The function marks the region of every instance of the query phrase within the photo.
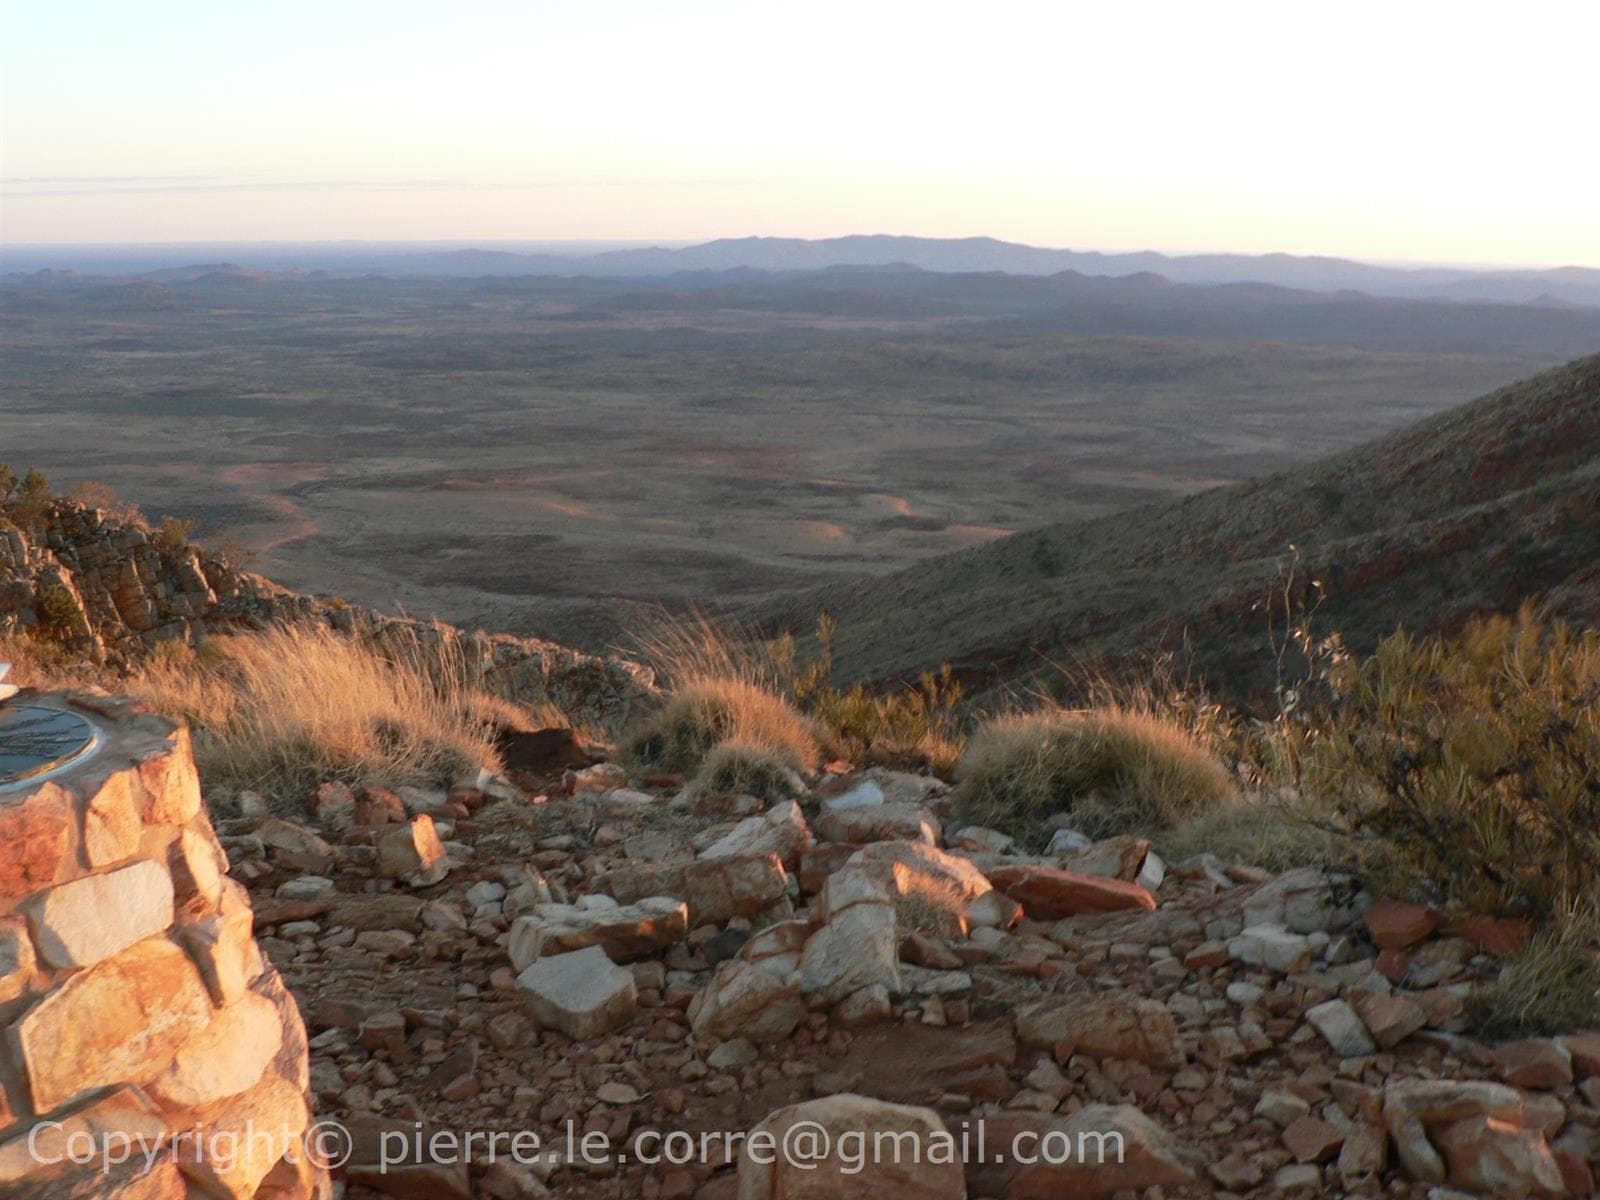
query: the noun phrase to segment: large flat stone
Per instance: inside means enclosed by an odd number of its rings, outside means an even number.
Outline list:
[[[637,1004],[637,991],[633,973],[613,963],[600,946],[593,946],[580,950],[539,959],[517,977],[517,985],[524,991],[529,1007],[540,1023],[579,1041],[603,1035],[631,1019]]]
[[[1019,1011],[1016,1021],[1019,1039],[1027,1045],[1043,1049],[1065,1046],[1073,1053],[1137,1061],[1176,1070],[1186,1061],[1174,1016],[1162,1002],[1151,998],[1129,995],[1083,995],[1044,1000]]]
[[[8,1032],[16,1055],[26,1067],[35,1111],[49,1112],[80,1093],[118,1083],[146,1084],[167,1067],[180,1047],[209,1023],[212,1013],[211,1001],[194,963],[176,946],[161,938],[143,942],[74,976],[28,1011]]]
[[[785,1039],[805,1016],[806,1006],[801,997],[798,973],[738,958],[721,963],[704,989],[696,995],[687,1012],[696,1038],[712,1042],[738,1038],[761,1042]]]
[[[163,864],[146,859],[116,870],[64,883],[46,892],[30,905],[30,917],[41,959],[53,968],[89,967],[172,925],[174,911],[174,892],[170,874]]]
[[[886,903],[853,903],[830,917],[827,924],[808,939],[801,961],[802,991],[810,1005],[821,1006],[833,1004],[862,989],[880,985],[893,995],[899,992],[897,919],[894,908]]]
[[[179,1169],[197,1185],[202,1194],[231,1200],[248,1200],[256,1195],[263,1179],[290,1153],[298,1153],[310,1118],[305,1098],[293,1084],[270,1073],[258,1085],[218,1103],[193,1110],[196,1121],[206,1132],[206,1138],[187,1145],[236,1145],[236,1152],[229,1154],[196,1154],[181,1145],[175,1155]]]
[[[521,972],[543,955],[564,953],[594,945],[601,946],[612,960],[619,962],[648,955],[682,940],[688,932],[688,906],[684,901],[669,897],[652,897],[633,904],[594,908],[563,904],[538,904],[529,914],[516,918],[510,929],[509,953],[514,969]]]
[[[985,1119],[984,1157],[968,1164],[968,1178],[974,1195],[1004,1197],[1008,1200],[1060,1200],[1067,1197],[1102,1197],[1117,1193],[1138,1194],[1149,1188],[1182,1186],[1194,1181],[1195,1155],[1135,1107],[1094,1104],[1068,1116],[1007,1111]],[[1022,1162],[1012,1146],[1021,1147],[1034,1162]]]
[[[992,885],[1021,904],[1029,917],[1039,920],[1056,920],[1081,913],[1132,910],[1154,910],[1157,906],[1154,896],[1139,884],[1037,865],[999,866],[986,872]]]
[[[256,1083],[277,1054],[283,1039],[283,1019],[276,1006],[264,997],[247,992],[216,1015],[209,1025],[189,1038],[178,1050],[172,1064],[152,1085],[151,1094],[164,1104],[185,1107],[208,1104],[244,1091]]]

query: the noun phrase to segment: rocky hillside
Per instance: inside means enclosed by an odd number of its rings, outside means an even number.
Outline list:
[[[526,795],[498,784],[446,792],[318,789],[312,822],[253,812],[221,823],[234,877],[249,883],[265,950],[301,1003],[311,1032],[311,1086],[320,1115],[353,1131],[353,1156],[336,1172],[349,1196],[604,1200],[861,1200],[1036,1200],[1074,1198],[1590,1196],[1600,1155],[1600,1032],[1488,1045],[1464,1036],[1463,996],[1527,936],[1516,921],[1449,923],[1428,908],[1374,900],[1345,879],[1310,867],[1279,876],[1209,855],[1167,865],[1137,836],[1092,843],[1063,831],[1045,855],[1026,855],[996,831],[956,825],[937,781],[879,770],[814,778],[799,800],[683,796],[679,781],[602,764],[522,778]],[[491,1163],[425,1149],[469,1129],[527,1131],[522,1158]],[[754,1138],[798,1128],[812,1137],[763,1154]]]
[[[1307,580],[1321,580],[1327,598],[1317,620],[1363,650],[1400,624],[1414,630],[1452,629],[1473,614],[1513,609],[1529,597],[1579,621],[1600,621],[1600,355],[1570,363],[1342,454],[1272,477],[1089,521],[1045,527],[870,581],[836,585],[757,614],[765,627],[808,630],[822,611],[838,618],[837,659],[849,674],[868,679],[894,678],[949,660],[980,690],[1026,680],[1055,661],[1114,666],[1150,649],[1188,643],[1200,672],[1236,696],[1272,684],[1263,602],[1282,591],[1282,567],[1299,553],[1300,601],[1308,600]]]
[[[460,631],[448,626],[396,619],[353,606],[294,593],[230,563],[225,555],[161,538],[141,525],[117,521],[97,508],[54,500],[28,531],[0,517],[0,632],[41,633],[76,656],[98,663],[132,662],[167,641],[193,641],[200,633],[263,627],[274,622],[315,621],[381,641],[392,632],[454,642],[475,683],[531,707],[551,703],[582,726],[599,730],[620,728],[653,693],[650,671],[635,663],[583,653],[540,639]]]

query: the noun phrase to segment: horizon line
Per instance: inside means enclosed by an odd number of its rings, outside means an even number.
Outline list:
[[[455,237],[424,237],[381,239],[335,238],[321,239],[253,238],[110,241],[11,241],[0,237],[0,255],[8,250],[175,249],[186,247],[407,247],[447,246],[495,248],[510,245],[554,247],[560,246],[679,250],[725,241],[769,240],[813,243],[855,239],[892,238],[924,242],[958,242],[985,241],[1033,250],[1114,257],[1149,255],[1170,259],[1220,256],[1250,259],[1282,258],[1350,262],[1367,266],[1404,270],[1443,269],[1482,271],[1552,271],[1570,269],[1600,272],[1600,268],[1570,260],[1559,262],[1473,262],[1418,259],[1368,258],[1352,254],[1304,253],[1282,250],[1268,251],[1121,249],[1080,248],[1015,241],[986,234],[936,236],[886,233],[855,233],[813,237],[772,234],[733,234],[710,237],[660,239],[635,237],[547,238],[523,236]]]

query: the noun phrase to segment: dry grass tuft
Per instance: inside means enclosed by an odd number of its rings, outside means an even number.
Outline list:
[[[1305,805],[1278,800],[1261,800],[1227,805],[1188,818],[1154,839],[1158,851],[1169,861],[1177,862],[1209,851],[1225,863],[1251,865],[1278,872],[1304,866],[1333,866],[1346,864],[1352,848],[1348,839],[1327,825],[1328,815],[1309,810]]]
[[[752,682],[737,678],[699,678],[681,685],[628,741],[628,753],[634,760],[661,769],[696,773],[712,749],[726,742],[759,749],[779,759],[794,770],[810,770],[818,763],[819,747],[810,722],[786,701]]]
[[[196,757],[206,786],[226,790],[251,788],[280,797],[301,795],[318,781],[335,778],[355,784],[442,784],[477,766],[500,767],[492,730],[504,715],[502,704],[466,686],[462,663],[416,639],[383,652],[322,627],[298,626],[213,639],[197,651],[176,645],[152,657],[124,686],[159,709],[186,718],[196,729]]]
[[[1593,1027],[1596,1013],[1600,1013],[1600,947],[1597,943],[1600,913],[1590,908],[1562,918],[1535,935],[1523,952],[1506,965],[1497,981],[1475,991],[1467,997],[1467,1016],[1474,1030],[1482,1037],[1497,1038],[1558,1034]]]
[[[1153,714],[1118,708],[1078,710],[1051,709],[999,717],[983,725],[972,738],[958,770],[957,802],[963,821],[1003,829],[1025,839],[1038,837],[1049,817],[1065,812],[1075,827],[1092,837],[1169,829],[1184,820],[1235,802],[1236,792],[1229,774],[1186,730]]]
[[[800,797],[805,791],[803,781],[797,776],[797,765],[787,756],[761,745],[729,740],[717,744],[704,757],[698,770],[688,784],[688,793],[694,797],[740,794],[771,800]]]

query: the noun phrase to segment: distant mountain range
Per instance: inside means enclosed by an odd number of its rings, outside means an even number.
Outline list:
[[[1261,695],[1274,683],[1264,603],[1283,592],[1283,569],[1298,553],[1298,597],[1309,601],[1308,581],[1321,580],[1327,597],[1316,618],[1322,632],[1339,631],[1361,652],[1398,626],[1417,632],[1454,628],[1474,614],[1510,611],[1530,598],[1584,624],[1600,624],[1600,354],[1557,368],[1348,451],[1274,476],[1088,520],[1046,526],[869,580],[850,580],[748,614],[759,628],[807,631],[825,611],[837,620],[836,655],[859,678],[892,681],[948,660],[977,694],[1061,682],[1060,664],[1113,670],[1155,650],[1185,648],[1196,671],[1225,695]]]
[[[555,252],[542,243],[535,249],[393,243],[340,243],[180,244],[145,246],[11,246],[0,257],[5,271],[12,274],[67,268],[89,275],[130,275],[190,266],[194,261],[225,261],[247,269],[438,277],[550,275],[640,279],[737,270],[788,272],[900,264],[930,272],[1047,275],[1070,271],[1097,277],[1153,273],[1173,282],[1203,285],[1258,283],[1322,292],[1357,291],[1372,295],[1523,304],[1600,306],[1600,270],[1578,267],[1526,270],[1482,270],[1462,268],[1401,268],[1328,257],[1214,254],[1174,256],[1151,252],[1113,254],[1037,247],[984,237],[948,239],[879,235],[860,235],[820,240],[756,237],[720,239],[687,247],[639,247],[589,252]]]
[[[97,310],[204,309],[209,305],[261,304],[267,308],[306,303],[303,288],[336,303],[381,305],[408,293],[421,305],[516,297],[538,305],[554,319],[619,329],[641,319],[687,329],[730,312],[758,314],[801,325],[823,320],[886,330],[939,326],[955,334],[1119,336],[1340,344],[1374,349],[1532,355],[1539,365],[1593,352],[1600,344],[1600,306],[1452,300],[1340,290],[1328,292],[1263,283],[1190,284],[1149,272],[1105,277],[1066,269],[1049,275],[929,270],[912,264],[855,265],[776,271],[752,267],[686,270],[663,276],[481,275],[466,277],[394,276],[310,268],[269,269],[228,262],[162,267],[134,275],[93,275],[51,270],[0,278],[8,311],[14,314],[85,307]]]

